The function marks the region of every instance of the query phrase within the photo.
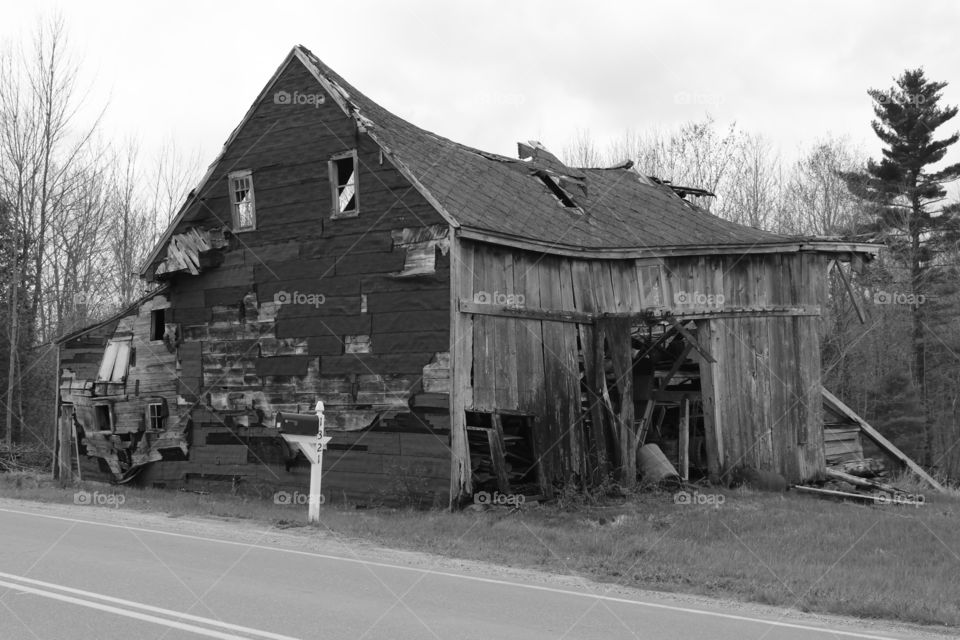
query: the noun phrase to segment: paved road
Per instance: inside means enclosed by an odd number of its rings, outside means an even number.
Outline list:
[[[751,608],[685,601],[597,585],[573,585],[542,578],[516,579],[470,569],[450,569],[452,562],[416,554],[386,556],[372,547],[332,547],[318,553],[303,537],[244,526],[241,536],[237,524],[201,523],[110,511],[106,509],[0,501],[0,640],[191,640],[202,638],[278,640],[301,639],[553,639],[562,638],[631,639],[788,640],[866,638],[921,638],[927,635],[873,630],[860,626],[772,612],[757,616]]]

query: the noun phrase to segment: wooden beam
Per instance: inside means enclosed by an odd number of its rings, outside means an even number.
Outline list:
[[[592,324],[599,315],[575,311],[537,309],[482,303],[460,298],[458,302],[458,308],[461,313],[517,318],[521,319],[540,320],[586,324]]]
[[[665,389],[687,359],[693,348],[693,344],[687,343],[681,354],[673,364],[671,368],[661,382],[661,389]]]
[[[594,258],[606,260],[617,259],[650,258],[673,256],[740,255],[778,253],[783,254],[804,251],[850,254],[864,254],[872,257],[878,254],[882,246],[878,244],[819,241],[803,242],[789,241],[767,244],[718,245],[714,244],[697,245],[620,248],[608,247],[587,249],[581,246],[568,245],[474,228],[461,227],[462,237],[491,244],[526,249],[534,252],[588,259]]]
[[[893,494],[907,493],[891,485],[855,476],[836,469],[828,468],[826,470],[827,477],[849,483],[860,487],[874,489]]]
[[[689,434],[690,403],[689,397],[685,395],[681,401],[679,429],[678,444],[679,453],[678,470],[683,481],[689,480]]]
[[[826,389],[821,387],[822,396],[828,408],[849,418],[859,425],[862,432],[879,447],[901,462],[922,479],[939,492],[944,492],[944,488],[914,461],[900,450],[851,409]]]
[[[482,303],[460,297],[457,301],[457,308],[461,313],[546,321],[591,324],[601,317],[616,318],[626,318],[639,320],[652,318],[657,321],[670,322],[671,318],[684,321],[719,318],[776,317],[821,316],[820,306],[792,307],[736,308],[713,311],[703,311],[684,313],[675,313],[671,311],[643,310],[620,313],[594,313],[574,310],[540,309]]]
[[[450,509],[456,509],[464,497],[473,493],[470,451],[466,429],[466,408],[472,404],[470,372],[473,364],[473,318],[458,312],[453,303],[462,292],[469,294],[472,287],[473,254],[469,251],[451,229],[450,262],[451,292],[450,319],[451,325],[449,350],[451,359],[449,404],[450,420],[451,477],[450,482]]]
[[[665,319],[682,334],[687,341],[700,355],[703,359],[710,363],[716,363],[716,361],[710,353],[710,352],[700,345],[695,336],[683,326],[683,323],[673,316],[671,316]]]
[[[835,267],[844,285],[850,299],[854,307],[861,324],[866,324],[866,316],[854,291],[852,285],[839,262],[836,260],[832,260],[830,269],[828,267],[828,274],[831,268]]]
[[[498,490],[503,494],[507,494],[511,493],[511,488],[509,480],[509,476],[506,469],[505,444],[501,418],[499,414],[493,413],[491,419],[493,428],[488,431],[487,435],[490,448],[491,461],[497,482]]]
[[[71,435],[73,429],[71,416],[67,416],[64,411],[60,413],[59,420],[57,456],[58,464],[58,472],[57,476],[62,487],[72,482],[72,458]]]

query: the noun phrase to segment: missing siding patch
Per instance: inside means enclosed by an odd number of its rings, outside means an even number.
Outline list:
[[[399,277],[403,277],[436,273],[436,250],[439,249],[442,255],[446,255],[449,249],[448,227],[444,225],[432,225],[427,227],[397,229],[392,231],[394,249],[405,249],[406,253],[403,271],[394,274]]]
[[[344,337],[344,348],[346,354],[361,353],[372,353],[372,343],[369,335],[348,335]]]

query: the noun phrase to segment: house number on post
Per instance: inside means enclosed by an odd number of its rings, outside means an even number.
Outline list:
[[[318,420],[318,431],[316,445],[316,453],[311,463],[310,488],[308,506],[308,522],[319,522],[320,505],[323,501],[321,490],[322,468],[323,451],[326,449],[331,437],[325,436],[325,426],[324,405],[322,401],[318,401],[316,405],[316,412]]]

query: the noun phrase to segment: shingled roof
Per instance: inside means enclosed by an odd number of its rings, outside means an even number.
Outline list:
[[[806,250],[876,254],[875,246],[817,238],[784,236],[724,220],[680,197],[673,188],[636,172],[629,163],[611,168],[569,168],[536,143],[519,146],[523,159],[511,158],[466,146],[415,126],[385,109],[352,86],[305,47],[295,46],[257,99],[267,96],[278,76],[290,64],[302,63],[346,114],[377,143],[418,190],[464,237],[562,254],[614,258],[673,254],[770,252]],[[218,161],[214,162],[140,270],[144,276],[172,234],[204,191]],[[228,148],[241,123],[223,148]]]
[[[578,207],[565,207],[536,173],[543,172],[558,179],[556,167],[533,160],[520,160],[471,148],[425,130],[398,117],[364,95],[304,47],[297,47],[314,73],[330,82],[369,132],[414,174],[416,179],[460,226],[507,238],[533,240],[546,245],[576,249],[647,248],[713,245],[749,246],[790,241],[787,237],[726,221],[682,199],[667,186],[652,181],[631,168],[574,168],[569,182],[561,180],[561,184]],[[585,176],[581,186],[577,173]]]

